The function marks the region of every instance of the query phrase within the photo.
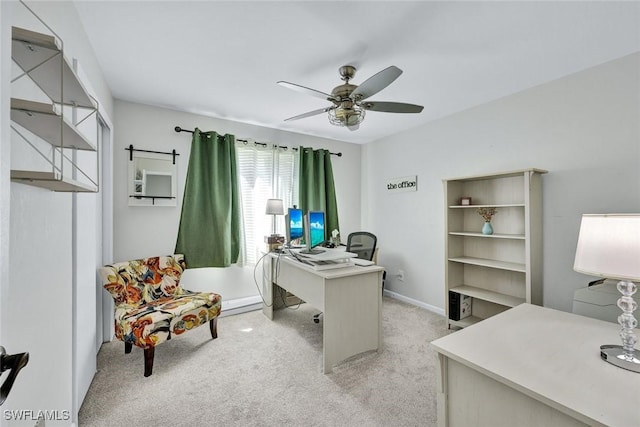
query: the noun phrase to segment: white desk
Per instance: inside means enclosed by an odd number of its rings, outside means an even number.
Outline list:
[[[640,374],[622,369],[601,360],[599,347],[603,344],[619,344],[619,325],[528,304],[523,304],[462,330],[432,342],[438,353],[440,361],[438,392],[438,426],[541,426],[614,426],[627,427],[640,426]]]
[[[378,266],[350,267],[318,271],[284,255],[270,254],[265,257],[262,291],[266,303],[263,307],[263,313],[270,319],[274,319],[274,309],[282,306],[282,299],[278,294],[280,288],[287,290],[324,313],[322,324],[317,326],[323,328],[323,372],[330,373],[334,365],[348,358],[367,351],[381,349],[382,337],[381,312],[382,304],[382,280],[383,268]]]

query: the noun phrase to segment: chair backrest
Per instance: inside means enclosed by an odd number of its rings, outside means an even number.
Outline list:
[[[354,232],[348,235],[347,242],[346,251],[356,253],[358,258],[365,259],[369,261],[373,260],[377,242],[377,237],[369,232],[361,231],[359,232]]]
[[[131,305],[138,305],[151,302],[158,299],[182,294],[183,290],[179,284],[182,273],[186,266],[182,253],[168,256],[153,257],[116,263],[99,268],[98,272],[104,288],[111,294],[117,305],[124,303]]]

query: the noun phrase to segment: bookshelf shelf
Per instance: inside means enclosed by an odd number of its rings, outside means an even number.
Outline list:
[[[525,302],[524,298],[515,297],[498,292],[492,291],[482,288],[464,285],[452,286],[450,290],[461,294],[470,296],[473,298],[477,298],[508,307],[513,307]]]
[[[487,235],[477,232],[466,232],[452,231],[448,233],[452,236],[462,236],[484,238],[505,239],[509,239],[524,240],[526,235],[522,234],[497,234]]]
[[[485,267],[489,268],[505,270],[526,273],[526,264],[522,263],[507,262],[503,261],[482,258],[464,257],[451,257],[448,261],[458,263],[467,264]]]

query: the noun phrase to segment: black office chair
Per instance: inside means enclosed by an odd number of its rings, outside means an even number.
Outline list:
[[[362,231],[363,232],[357,232],[351,233],[348,237],[346,250],[349,252],[357,253],[359,258],[365,259],[373,262],[376,253],[377,237],[371,233]],[[382,291],[384,291],[384,285],[386,277],[386,271],[383,271],[382,286]]]
[[[358,258],[373,261],[377,242],[377,237],[369,232],[362,231],[358,232],[354,232],[348,235],[346,247],[346,251],[349,252],[356,253]],[[313,316],[313,322],[318,323],[322,313],[319,313]],[[387,273],[383,271],[383,288],[384,286],[384,279]]]
[[[358,258],[373,261],[373,257],[375,252],[377,241],[377,237],[369,232],[362,231],[349,234],[347,240],[346,251],[349,252],[356,253]]]

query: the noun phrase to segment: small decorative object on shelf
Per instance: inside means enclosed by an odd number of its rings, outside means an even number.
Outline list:
[[[491,224],[491,220],[493,216],[497,212],[496,208],[490,207],[492,208],[486,208],[478,208],[477,211],[484,219],[485,223],[482,229],[482,234],[489,235],[493,234],[493,228]]]
[[[332,233],[330,241],[336,247],[340,245],[340,235],[339,230],[335,229],[332,232]]]
[[[487,235],[492,235],[493,233],[493,228],[491,224],[492,223],[488,221],[484,223],[482,230],[482,234]]]
[[[460,201],[460,205],[464,206],[468,206],[472,204],[472,198],[470,197],[461,197]]]

